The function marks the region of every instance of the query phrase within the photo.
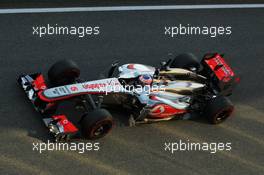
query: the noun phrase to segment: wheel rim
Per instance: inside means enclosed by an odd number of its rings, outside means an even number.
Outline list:
[[[104,128],[105,127],[101,126],[95,130],[94,135],[97,136],[98,136],[104,133]]]
[[[104,122],[100,124],[95,128],[93,133],[94,137],[100,137],[106,135],[110,130],[112,126],[112,123],[108,122],[109,121],[104,121]]]
[[[219,122],[226,119],[228,117],[229,117],[233,110],[233,108],[231,108],[226,110],[220,111],[220,112],[216,114],[216,121]]]

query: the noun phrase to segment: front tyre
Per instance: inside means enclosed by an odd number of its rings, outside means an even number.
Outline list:
[[[205,108],[204,113],[208,120],[211,124],[218,124],[226,120],[232,113],[234,109],[234,107],[231,101],[226,97],[222,96],[218,96],[210,101]]]
[[[74,61],[70,60],[62,60],[57,62],[49,69],[48,73],[48,77],[51,83],[54,85],[58,86],[63,85],[70,84],[74,83],[77,78],[78,78],[80,74],[80,70],[78,66]]]
[[[85,138],[90,139],[98,139],[105,136],[112,128],[113,124],[113,119],[111,115],[107,110],[103,109],[96,109],[96,110],[86,113],[83,117],[81,121],[82,133]]]

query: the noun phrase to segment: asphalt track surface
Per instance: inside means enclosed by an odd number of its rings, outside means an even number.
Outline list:
[[[0,106],[0,136],[1,140],[0,155],[0,174],[141,174],[237,174],[241,175],[256,174],[264,174],[264,142],[263,138],[264,110],[263,104],[264,100],[264,71],[263,60],[264,16],[263,9],[243,9],[215,10],[187,10],[120,12],[95,12],[36,14],[24,14],[0,15],[0,64],[0,87],[1,91]],[[74,151],[47,151],[41,154],[32,150],[32,142],[43,142],[50,138],[39,114],[35,112],[16,82],[17,76],[21,73],[28,73],[41,71],[45,73],[51,64],[57,60],[67,58],[73,59],[78,62],[82,70],[82,76],[89,80],[97,78],[99,73],[105,70],[114,60],[119,59],[122,63],[133,62],[156,65],[167,57],[168,53],[179,54],[185,52],[192,52],[201,58],[204,53],[216,51],[226,54],[226,58],[233,67],[240,72],[241,82],[231,98],[236,107],[236,111],[231,118],[221,125],[213,126],[202,120],[196,120],[174,121],[143,125],[136,127],[129,127],[119,122],[109,135],[100,140],[100,150],[80,154]],[[232,26],[232,35],[213,38],[206,36],[182,36],[171,38],[164,35],[164,25],[178,25],[179,23],[197,25],[227,25]],[[88,25],[98,25],[102,28],[99,36],[82,38],[66,36],[52,36],[40,38],[32,34],[32,26],[52,24],[83,26]],[[177,151],[173,154],[164,151],[164,142],[178,142],[179,140],[197,142],[232,142],[232,150],[213,153],[197,151]],[[126,118],[128,113],[121,111],[112,111],[115,117]]]

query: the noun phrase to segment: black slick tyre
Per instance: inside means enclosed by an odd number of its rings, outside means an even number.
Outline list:
[[[80,74],[80,70],[78,66],[74,61],[70,60],[62,60],[57,62],[49,69],[48,74],[49,81],[54,85],[62,85],[74,83],[74,81],[78,78]]]
[[[207,117],[208,121],[212,124],[217,124],[221,123],[227,119],[232,113],[234,109],[234,107],[230,100],[226,97],[222,96],[218,96],[210,101],[205,108],[204,112],[204,116]]]
[[[113,126],[113,120],[111,115],[107,110],[103,109],[96,109],[96,110],[86,113],[83,117],[81,121],[82,134],[85,138],[90,139],[98,139],[105,136],[108,132],[109,133]]]

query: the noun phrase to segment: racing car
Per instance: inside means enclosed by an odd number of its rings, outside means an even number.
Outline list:
[[[226,62],[223,54],[215,53],[211,53],[205,54],[200,62],[193,54],[187,53],[178,55],[173,59],[161,62],[160,66],[154,67],[142,64],[131,63],[127,64],[119,65],[119,62],[114,62],[107,73],[101,79],[90,81],[86,81],[80,78],[80,70],[77,64],[71,60],[62,60],[57,62],[49,68],[47,79],[42,73],[24,74],[19,76],[18,82],[23,89],[36,110],[42,114],[42,118],[45,124],[56,141],[62,141],[69,140],[77,134],[89,139],[97,139],[106,135],[113,128],[113,117],[106,108],[109,104],[115,104],[128,109],[129,113],[127,117],[130,126],[134,126],[138,124],[169,120],[174,119],[182,119],[189,118],[196,115],[207,118],[210,123],[215,124],[219,124],[228,118],[232,113],[234,106],[228,97],[232,94],[233,89],[240,79]],[[83,113],[77,123],[70,121],[66,115],[61,113],[56,113],[60,103],[69,100],[74,100],[76,108],[81,106]]]

